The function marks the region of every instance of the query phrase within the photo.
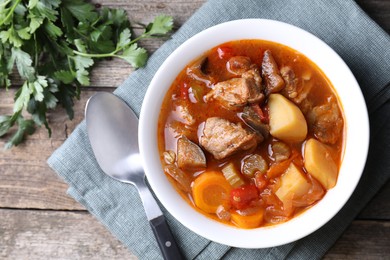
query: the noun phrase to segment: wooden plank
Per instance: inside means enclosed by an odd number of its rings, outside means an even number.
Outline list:
[[[175,22],[176,28],[185,22],[202,4],[206,2],[206,0],[167,0],[163,1],[157,0],[150,0],[146,1],[142,0],[134,0],[130,1],[126,0],[107,0],[101,1],[97,0],[93,0],[92,2],[101,4],[106,7],[120,8],[126,10],[134,26],[136,27],[136,23],[141,23],[146,24],[153,20],[153,19],[157,14],[161,14],[170,15],[175,17]]]
[[[94,218],[90,214],[83,212],[71,212],[0,209],[0,252],[0,258],[14,259],[137,259],[116,239]],[[326,255],[324,259],[387,259],[390,254],[390,236],[390,223],[378,221],[354,221],[351,226]]]
[[[12,210],[0,209],[0,259],[27,259],[31,260],[50,259],[126,259],[135,260],[137,258],[109,233],[105,227],[89,214],[85,212],[62,212],[44,211]]]
[[[84,117],[84,109],[86,102],[90,96],[97,92],[96,89],[91,88],[82,91],[80,100],[75,102],[74,110],[75,112],[73,121],[69,120],[65,112],[61,109],[57,109],[49,114],[49,122],[52,128],[53,133],[50,139],[45,128],[43,127],[37,130],[35,134],[27,138],[26,142],[9,150],[3,150],[5,139],[0,139],[0,174],[1,178],[0,187],[0,207],[13,208],[65,209],[70,210],[79,210],[84,208],[66,194],[67,185],[50,169],[46,163],[48,158],[64,141]],[[2,101],[0,105],[0,114],[5,114],[12,111],[13,97],[15,90],[11,89],[7,92],[0,90],[0,96],[2,96]],[[110,91],[113,89],[98,89]]]
[[[324,260],[338,259],[371,260],[389,259],[390,253],[390,223],[387,221],[354,221],[349,228],[329,251],[325,256]]]

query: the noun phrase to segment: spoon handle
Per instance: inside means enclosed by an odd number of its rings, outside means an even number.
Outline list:
[[[161,251],[165,260],[179,260],[184,259],[182,256],[164,216],[161,211],[156,201],[147,186],[143,177],[142,181],[136,183],[141,199],[143,203],[146,214]]]
[[[164,258],[164,259],[169,260],[173,259],[174,260],[179,260],[184,259],[182,256],[169,227],[163,215],[160,216],[154,219],[150,220],[150,224]]]

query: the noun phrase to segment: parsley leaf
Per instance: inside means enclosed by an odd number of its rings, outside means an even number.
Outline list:
[[[82,0],[64,0],[63,3],[63,8],[67,9],[73,17],[77,19],[78,21],[83,22],[94,21],[97,17],[98,15],[94,9],[93,5]]]
[[[76,77],[75,78],[75,73],[74,73],[70,71],[63,70],[59,70],[54,73],[55,78],[56,78],[65,84],[70,84],[74,81]]]
[[[145,65],[148,58],[148,54],[144,48],[139,48],[136,43],[138,41],[143,38],[158,37],[165,35],[172,30],[173,26],[173,19],[169,16],[165,16],[161,15],[156,17],[153,22],[148,25],[145,29],[144,33],[138,37],[132,40],[131,37],[132,35],[130,29],[126,28],[119,33],[119,38],[116,45],[116,49],[114,51],[106,53],[87,53],[84,51],[76,50],[72,51],[77,55],[85,57],[96,58],[100,58],[117,57],[121,58],[125,60],[129,63],[135,68],[141,67]],[[116,19],[121,19],[121,13],[116,12],[114,13],[107,12],[106,15],[108,16],[117,15]]]
[[[154,21],[145,26],[145,30],[141,35],[135,36],[132,31],[131,24],[124,9],[97,8],[87,0],[3,0],[0,4],[0,87],[8,88],[16,84],[10,80],[16,78],[23,80],[15,93],[13,111],[11,115],[0,115],[0,137],[9,139],[5,146],[9,148],[22,142],[25,136],[34,133],[36,127],[44,125],[47,129],[50,137],[51,131],[47,117],[48,112],[60,105],[65,109],[70,119],[74,117],[73,105],[75,99],[79,99],[81,86],[90,86],[90,73],[95,63],[100,59],[117,57],[129,63],[135,68],[144,66],[148,58],[148,52],[143,48],[138,46],[138,41],[144,38],[160,37],[166,35],[172,30],[173,22],[172,18],[168,16],[157,16]],[[12,73],[17,71],[19,77],[9,77]]]
[[[14,113],[20,112],[25,107],[27,107],[27,105],[30,99],[31,91],[30,93],[29,83],[26,81],[20,89],[16,92],[15,97],[14,110],[13,108]]]
[[[19,48],[12,48],[11,50],[13,56],[15,60],[16,66],[21,77],[30,81],[34,79],[35,77],[35,70],[33,66],[32,65],[32,60],[30,55]]]
[[[45,87],[46,88],[48,85],[47,80],[42,76],[37,76],[37,78],[35,82],[29,84],[30,86],[30,90],[34,96],[34,99],[37,101],[43,101],[44,97],[43,92]]]
[[[15,57],[13,56],[11,51],[7,46],[0,43],[0,86],[5,86],[5,88],[8,88],[11,84],[11,82],[9,78],[9,74],[10,74],[14,65]]]
[[[116,48],[119,49],[125,48],[126,46],[130,44],[131,40],[131,31],[127,28],[120,33]]]
[[[31,120],[25,120],[20,114],[19,117],[17,119],[18,128],[16,132],[8,141],[5,145],[5,148],[8,149],[12,147],[13,145],[21,143],[25,135],[27,134],[31,135],[32,134],[35,132],[35,128],[34,121],[30,119]]]
[[[146,27],[146,33],[150,35],[164,35],[171,31],[173,27],[173,21],[172,17],[163,15],[162,15],[155,17],[155,20]]]
[[[88,86],[90,85],[90,81],[88,75],[89,75],[88,71],[83,68],[77,70],[76,75],[77,80],[80,84],[84,86]]]
[[[75,64],[76,69],[78,70],[88,68],[93,65],[94,62],[92,58],[88,57],[86,57],[77,55],[73,57]]]
[[[116,56],[125,60],[129,63],[135,68],[138,68],[144,66],[146,62],[148,55],[145,49],[143,48],[138,47],[137,44],[133,44],[124,49],[124,50],[121,55]]]
[[[6,134],[11,127],[12,127],[14,123],[11,116],[6,116],[2,115],[1,117],[0,115],[0,137]]]
[[[10,27],[7,31],[1,31],[0,34],[0,38],[3,44],[4,43],[8,42],[11,44],[16,47],[21,47],[23,43],[23,41],[17,33],[14,27]]]

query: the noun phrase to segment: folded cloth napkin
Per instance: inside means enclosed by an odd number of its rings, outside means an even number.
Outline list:
[[[263,249],[246,249],[234,248],[209,241],[191,232],[179,223],[163,208],[163,211],[182,251],[187,259],[314,259],[321,258],[378,190],[390,179],[390,149],[390,137],[388,133],[390,126],[390,88],[388,84],[390,80],[390,37],[360,9],[353,0],[342,1],[270,0],[233,0],[229,1],[211,0],[203,5],[168,41],[151,56],[146,67],[134,72],[114,93],[119,96],[138,114],[148,85],[156,71],[169,54],[182,43],[195,34],[209,27],[226,21],[247,18],[262,18],[278,20],[298,26],[312,33],[326,42],[342,57],[352,70],[360,85],[369,109],[371,129],[370,151],[363,176],[354,194],[342,210],[329,222],[318,231],[298,241],[278,247]],[[69,185],[68,193],[83,205],[135,254],[141,259],[162,259],[160,252],[144,213],[141,202],[135,188],[129,185],[118,182],[106,176],[100,169],[94,157],[87,137],[85,124],[83,121],[60,148],[49,158],[48,163]]]

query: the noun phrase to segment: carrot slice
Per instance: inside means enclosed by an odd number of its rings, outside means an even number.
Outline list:
[[[230,185],[222,174],[218,172],[212,171],[202,173],[199,177],[197,177],[193,183],[192,189],[192,193],[196,206],[202,210],[208,213],[216,213],[217,209],[219,205],[224,205],[228,203],[231,189]]]
[[[261,207],[257,212],[251,215],[241,215],[236,212],[232,212],[231,215],[231,219],[234,224],[239,227],[247,229],[256,228],[260,226],[263,220],[264,215],[264,211]]]

